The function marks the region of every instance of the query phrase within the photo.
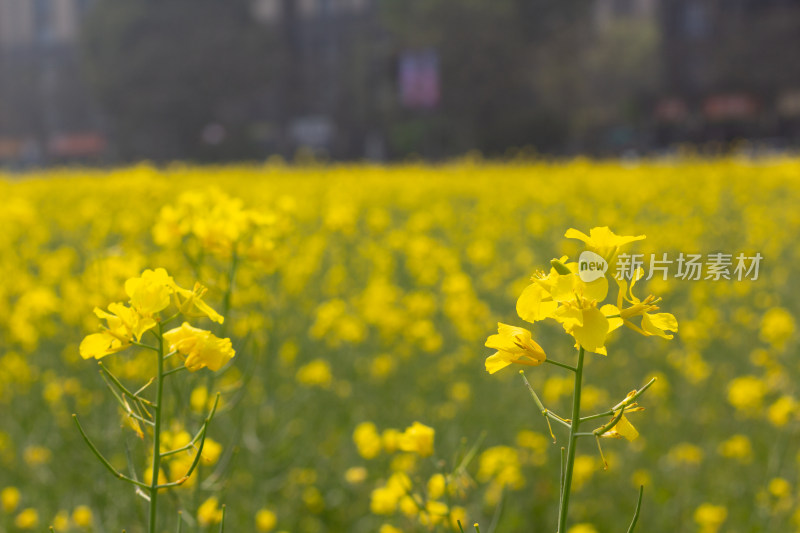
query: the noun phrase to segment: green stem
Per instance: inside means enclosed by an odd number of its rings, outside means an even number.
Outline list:
[[[640,489],[636,507],[635,512],[628,530],[627,533],[633,533],[633,532],[638,520],[641,508],[642,499],[643,493],[643,486],[640,486]]]
[[[573,471],[578,437],[577,433],[580,425],[580,408],[583,364],[584,362],[584,349],[580,346],[577,364],[575,368],[575,380],[573,400],[572,419],[569,438],[567,456],[564,475],[564,482],[562,491],[557,533],[565,533]]]
[[[150,491],[149,522],[149,533],[156,533],[157,513],[157,499],[159,487],[159,476],[161,459],[160,446],[160,434],[162,418],[162,406],[164,367],[164,355],[163,326],[159,322],[158,329],[158,358],[156,388],[156,401],[154,409],[153,444],[153,458]]]
[[[158,348],[136,341],[131,341],[131,344],[136,346],[154,351],[158,351]]]
[[[640,396],[649,388],[654,384],[657,379],[655,376],[649,382],[635,392],[631,396],[627,397],[612,408],[613,411],[615,411],[621,407],[625,406],[629,406]]]
[[[571,424],[570,421],[566,420],[549,410],[545,410],[547,411],[543,415],[563,425],[568,428],[571,428]]]
[[[152,403],[146,399],[140,397],[136,394],[129,391],[114,374],[109,371],[102,362],[97,362],[102,372],[125,394],[129,396],[132,400],[141,402],[152,407]]]
[[[99,451],[84,431],[78,419],[76,414],[72,414],[73,418],[84,440],[94,454],[109,471],[118,478],[140,487],[149,488],[148,486],[134,479],[124,475],[116,470],[111,464]]]
[[[182,367],[177,367],[168,371],[164,373],[163,377],[165,377],[172,374],[186,370],[186,366],[180,366]]]
[[[610,410],[605,412],[587,416],[580,419],[581,424],[582,423],[591,420],[605,417],[614,415],[614,411]]]
[[[548,358],[544,360],[544,362],[550,364],[564,368],[569,370],[575,372],[576,369],[573,366],[553,360]]]

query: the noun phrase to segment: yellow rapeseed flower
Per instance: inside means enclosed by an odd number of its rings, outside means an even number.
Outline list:
[[[373,514],[380,515],[391,515],[396,511],[399,500],[404,495],[388,486],[375,488],[371,494],[370,505],[370,509]]]
[[[32,508],[26,508],[15,517],[14,524],[17,528],[27,530],[34,529],[38,526],[39,520],[38,512]]]
[[[325,359],[316,359],[299,368],[296,374],[296,381],[302,385],[310,387],[316,386],[323,388],[329,387],[333,378],[330,365]]]
[[[398,448],[403,451],[414,452],[423,458],[432,455],[434,450],[434,429],[430,427],[415,421],[412,425],[407,428],[398,438]]]
[[[351,484],[358,484],[363,482],[367,477],[368,473],[365,467],[357,466],[359,467],[351,467],[345,471],[344,477],[347,482]]]
[[[750,439],[745,435],[737,434],[722,442],[718,447],[718,453],[724,457],[734,459],[744,464],[748,464],[752,461],[753,455],[752,447]]]
[[[784,478],[778,477],[771,479],[768,485],[768,490],[771,495],[777,499],[781,499],[786,498],[790,496],[792,491],[791,484]]]
[[[539,344],[532,340],[531,332],[526,329],[498,323],[498,333],[489,337],[484,345],[497,351],[486,359],[485,364],[486,370],[491,374],[513,363],[529,366],[536,366],[542,364],[546,358],[546,354]]]
[[[170,302],[170,298],[175,286],[173,278],[161,267],[154,270],[146,269],[140,277],[128,279],[125,283],[125,292],[129,296],[131,305],[143,316],[149,316],[166,308]]]
[[[401,432],[394,428],[387,428],[382,432],[381,436],[381,440],[383,447],[384,451],[388,453],[394,453],[398,448],[398,443]]]
[[[207,526],[220,523],[222,519],[222,509],[220,508],[218,499],[212,496],[203,502],[198,509],[197,515],[198,523],[202,526]]]
[[[261,508],[256,514],[255,518],[256,528],[258,532],[266,533],[273,530],[277,524],[277,517],[274,512],[265,508]]]
[[[525,485],[525,479],[520,469],[521,467],[520,455],[517,449],[507,446],[495,446],[486,449],[480,456],[477,479],[484,482],[489,481],[494,485],[500,488],[507,486],[515,489],[519,489]]]
[[[554,318],[561,323],[565,331],[575,339],[576,345],[582,347],[587,351],[606,355],[605,341],[609,332],[612,331],[612,324],[606,316],[608,312],[606,308],[614,306],[605,306],[601,309],[597,309],[596,302],[584,300],[577,302],[565,302],[556,310]]]
[[[176,285],[173,286],[178,308],[184,316],[193,317],[206,317],[220,324],[224,323],[224,318],[205,302],[201,299],[208,290],[204,286],[199,283],[195,283],[193,290],[184,289]]]
[[[72,519],[75,524],[80,527],[87,528],[91,526],[93,521],[93,514],[91,510],[88,506],[84,505],[78,505],[73,511],[72,515]]]
[[[755,376],[748,375],[735,378],[728,383],[728,402],[738,410],[746,414],[755,415],[761,412],[763,399],[767,392],[767,386],[764,381]]]
[[[108,306],[109,313],[98,308],[94,308],[94,313],[100,318],[106,320],[107,324],[101,333],[91,334],[85,337],[81,343],[79,349],[80,355],[85,359],[94,358],[98,359],[125,349],[130,346],[134,338],[137,342],[144,333],[156,325],[155,319],[141,315],[134,309],[119,303],[113,303]]]
[[[645,239],[646,235],[630,236],[621,236],[617,235],[606,226],[591,228],[588,236],[581,231],[571,228],[564,234],[566,238],[578,239],[586,243],[588,249],[604,258],[611,268],[619,252],[621,247],[629,243]]]
[[[568,533],[597,533],[597,529],[591,524],[587,523],[579,523],[569,528]]]
[[[436,500],[440,498],[444,494],[446,486],[446,479],[444,475],[440,473],[437,473],[430,477],[427,484],[427,494],[428,498]]]
[[[424,510],[419,513],[419,523],[428,527],[437,525],[448,515],[449,509],[448,505],[439,501],[428,500],[425,505]]]
[[[705,454],[702,449],[695,445],[687,442],[682,442],[672,447],[668,454],[669,459],[674,463],[688,465],[697,465],[701,463]]]
[[[557,318],[557,310],[560,304],[567,302],[601,302],[606,298],[608,290],[608,282],[605,277],[589,282],[584,282],[578,274],[578,264],[574,262],[568,262],[566,255],[557,260],[553,260],[553,265],[547,275],[539,273],[532,278],[533,283],[525,288],[518,299],[516,306],[517,314],[523,319],[531,323],[548,318]]]
[[[775,427],[784,427],[797,414],[800,403],[791,396],[789,395],[783,395],[771,405],[767,410],[767,418]]]
[[[676,318],[671,313],[649,313],[660,309],[657,305],[661,299],[649,294],[643,301],[633,295],[633,288],[637,280],[643,276],[643,269],[637,269],[629,285],[624,279],[614,278],[619,286],[617,306],[619,316],[626,326],[646,336],[658,336],[670,340],[674,336],[665,332],[670,331],[676,332],[679,328]],[[629,320],[637,316],[641,316],[641,327],[638,327]],[[623,301],[630,303],[629,307],[623,307]]]
[[[15,487],[5,487],[0,493],[0,505],[5,513],[12,513],[17,507],[21,498],[21,492]]]
[[[380,452],[382,448],[382,440],[380,435],[377,430],[376,426],[371,422],[363,422],[355,427],[353,434],[353,440],[356,445],[358,451],[361,456],[366,459],[371,459],[377,456]]]
[[[700,527],[700,533],[716,533],[720,528],[727,518],[728,512],[724,506],[715,505],[708,503],[703,503],[694,511],[694,520]]]
[[[214,371],[221,369],[235,354],[230,339],[217,337],[208,331],[196,328],[185,322],[179,327],[166,332],[163,336],[171,351],[176,351],[185,357],[185,365],[188,370],[193,371],[206,367]]]
[[[773,307],[766,312],[761,320],[760,331],[760,338],[781,350],[795,332],[796,328],[794,317],[787,309],[780,307]]]
[[[65,510],[59,510],[53,519],[51,524],[54,530],[60,533],[68,530],[70,526],[70,522],[69,513]]]
[[[622,438],[631,441],[639,437],[639,433],[629,421],[625,415],[623,414],[614,426],[614,427],[599,436],[610,438]]]

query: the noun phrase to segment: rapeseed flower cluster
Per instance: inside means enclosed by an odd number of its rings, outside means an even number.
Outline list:
[[[591,254],[600,261],[591,260],[596,272],[590,272],[588,261],[570,262],[567,256],[552,260],[549,273],[537,272],[531,279],[532,283],[523,289],[516,306],[518,316],[531,324],[553,318],[573,339],[575,348],[580,351],[575,366],[548,359],[543,348],[533,340],[531,331],[499,322],[497,334],[489,337],[484,345],[497,351],[486,359],[485,368],[491,375],[512,364],[535,366],[547,363],[572,371],[574,375],[572,418],[565,418],[557,415],[545,407],[521,371],[524,381],[540,412],[544,416],[554,440],[551,419],[569,429],[569,444],[565,462],[560,473],[560,496],[557,531],[565,533],[568,507],[574,479],[576,489],[580,487],[582,457],[576,457],[575,449],[579,436],[594,436],[604,465],[608,465],[600,444],[600,438],[622,438],[631,441],[639,437],[639,433],[624,414],[643,410],[635,401],[654,382],[655,378],[640,389],[634,389],[621,401],[603,413],[581,418],[584,352],[593,352],[605,356],[609,353],[606,345],[609,334],[623,325],[645,336],[656,336],[669,340],[678,329],[677,319],[671,313],[658,313],[660,299],[650,295],[642,300],[633,294],[634,284],[644,276],[642,268],[633,269],[631,280],[625,280],[624,272],[611,271],[618,287],[616,304],[604,304],[609,288],[609,282],[605,275],[608,266],[616,266],[622,246],[645,239],[645,235],[631,236],[618,236],[607,227],[595,227],[587,235],[575,229],[569,229],[564,236],[583,241]],[[524,481],[518,470],[519,461],[508,448],[496,447],[496,454],[482,456],[482,473],[486,480],[492,479],[495,490],[509,484],[512,488],[520,488]],[[611,419],[590,433],[578,431],[579,424],[604,417]],[[637,522],[642,495],[641,490],[633,523]]]

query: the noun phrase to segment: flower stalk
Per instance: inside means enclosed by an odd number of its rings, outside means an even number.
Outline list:
[[[574,381],[571,418],[562,418],[546,408],[522,372],[523,380],[539,412],[546,420],[551,437],[555,440],[550,420],[555,421],[569,430],[567,447],[561,447],[561,461],[559,473],[559,504],[557,533],[566,532],[577,444],[580,437],[594,437],[605,469],[608,465],[603,454],[600,438],[622,438],[633,441],[639,433],[624,415],[643,410],[635,401],[655,382],[655,377],[638,390],[634,389],[621,401],[606,411],[581,417],[581,402],[584,360],[587,352],[608,356],[606,344],[612,332],[624,325],[644,336],[656,336],[669,340],[678,329],[677,319],[670,313],[656,313],[661,299],[651,295],[641,300],[632,293],[635,281],[643,277],[642,269],[637,269],[630,282],[614,276],[618,288],[616,304],[603,304],[608,295],[609,282],[604,273],[615,261],[622,246],[641,240],[646,236],[618,236],[607,227],[598,227],[590,230],[589,236],[573,228],[566,231],[565,237],[581,240],[605,267],[592,272],[581,255],[580,262],[569,262],[567,256],[551,260],[549,274],[538,270],[517,300],[516,311],[521,319],[532,324],[549,318],[559,323],[574,342],[579,354],[575,366],[550,359],[528,329],[498,322],[498,332],[487,339],[485,346],[497,350],[484,361],[487,372],[493,374],[510,365],[537,366],[547,363],[574,372]],[[580,431],[585,421],[609,418],[593,431]],[[642,493],[641,489],[635,514],[628,531],[632,532],[639,517]],[[641,328],[630,321],[641,316]]]
[[[207,318],[221,325],[225,319],[201,299],[207,290],[197,282],[191,291],[180,287],[164,269],[144,270],[141,277],[127,279],[124,288],[130,299],[127,303],[111,303],[108,312],[95,308],[95,314],[109,325],[100,327],[101,333],[89,334],[80,344],[80,355],[85,359],[100,359],[135,346],[155,353],[155,375],[134,393],[103,364],[99,363],[101,377],[123,410],[126,422],[137,434],[140,439],[145,439],[144,427],[152,428],[152,453],[149,466],[152,478],[139,481],[133,461],[127,452],[130,476],[125,475],[115,469],[91,441],[78,420],[73,414],[78,429],[91,451],[114,476],[135,486],[137,495],[147,501],[147,533],[159,532],[159,491],[182,485],[187,482],[200,464],[209,425],[216,411],[220,396],[218,392],[213,407],[194,436],[189,442],[173,450],[162,452],[161,447],[169,442],[169,432],[164,429],[165,417],[172,414],[165,404],[164,383],[167,378],[180,372],[196,372],[204,367],[217,372],[236,355],[230,339],[217,337],[209,331],[191,326],[187,321],[166,332],[168,323],[182,315],[186,318]],[[194,454],[182,477],[173,477],[177,461],[173,457],[181,452],[191,453],[192,449]],[[161,472],[165,461],[169,461],[169,474],[172,480],[162,480]],[[141,336],[148,331],[157,342],[151,344],[141,343]],[[162,314],[171,305],[178,311]],[[153,384],[147,399],[141,395]]]
[[[158,501],[158,486],[161,463],[160,443],[162,416],[163,384],[164,376],[164,346],[162,324],[158,323],[158,330],[157,374],[156,379],[156,401],[154,409],[153,442],[153,456],[151,482],[150,488],[149,519],[149,533],[156,533]]]
[[[576,450],[578,437],[577,433],[580,425],[580,407],[584,358],[584,348],[580,347],[578,356],[578,360],[575,369],[575,381],[573,394],[572,415],[565,468],[564,471],[564,478],[559,511],[558,526],[557,533],[564,533],[566,530],[566,523],[569,504]]]

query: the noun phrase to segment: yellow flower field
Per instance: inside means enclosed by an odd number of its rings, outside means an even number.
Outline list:
[[[223,517],[226,531],[372,533],[450,531],[513,532],[557,530],[561,448],[567,446],[575,360],[585,357],[580,413],[611,413],[585,428],[596,436],[578,441],[571,478],[567,533],[625,532],[641,485],[644,491],[637,532],[800,532],[800,399],[797,331],[800,248],[800,159],[629,162],[483,162],[470,159],[441,165],[355,166],[139,166],[109,170],[55,170],[0,179],[0,409],[0,531],[145,532],[150,518],[161,531],[218,531]],[[596,250],[611,271],[642,266],[644,278],[596,293],[594,282],[562,284],[585,250]],[[612,252],[592,230],[605,227],[628,240]],[[150,380],[156,376],[155,350],[161,363],[158,395]],[[534,391],[535,401],[518,372],[521,368]],[[542,417],[539,401],[556,415]],[[644,395],[630,396],[656,378]]]

